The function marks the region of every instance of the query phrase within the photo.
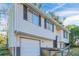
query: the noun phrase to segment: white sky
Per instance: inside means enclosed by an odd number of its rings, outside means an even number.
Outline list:
[[[79,27],[79,15],[75,15],[77,16],[72,16],[65,19],[63,23],[63,25],[67,26],[68,25],[78,25]]]

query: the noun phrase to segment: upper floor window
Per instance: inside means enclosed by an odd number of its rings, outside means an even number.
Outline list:
[[[37,25],[41,26],[41,16],[40,16],[35,12],[33,10],[27,9],[26,8],[24,5],[24,19],[36,25]]]
[[[63,31],[63,36],[65,39],[65,31]]]
[[[44,24],[44,26],[45,28],[54,32],[54,24],[50,23],[52,22],[47,19],[45,19]]]
[[[66,31],[66,38],[68,38],[68,33]]]
[[[52,24],[52,30],[54,33],[54,24]]]
[[[68,38],[68,33],[65,31],[63,31],[63,34],[64,38]]]
[[[39,25],[39,24],[40,20],[39,22],[40,18],[39,20],[39,15],[33,14],[33,16],[32,20],[33,24],[38,25]]]

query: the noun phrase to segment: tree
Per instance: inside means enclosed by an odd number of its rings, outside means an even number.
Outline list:
[[[6,39],[5,38],[1,33],[0,36],[0,47],[4,47],[7,43]]]
[[[70,25],[66,27],[70,30],[69,39],[69,40],[72,46],[75,46],[75,43],[76,39],[79,39],[79,26],[74,25]]]

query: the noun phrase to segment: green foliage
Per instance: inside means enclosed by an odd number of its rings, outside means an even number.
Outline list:
[[[72,46],[75,46],[75,43],[76,39],[79,39],[79,26],[74,25],[70,25],[66,27],[69,29],[71,33],[69,35],[69,39],[71,40],[69,40]]]
[[[10,56],[10,52],[8,48],[6,47],[0,47],[0,56]]]
[[[2,47],[6,45],[7,43],[6,37],[4,37],[1,33],[0,35],[0,47]]]

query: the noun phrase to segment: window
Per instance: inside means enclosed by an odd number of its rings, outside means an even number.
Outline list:
[[[26,10],[25,6],[24,9],[24,19],[36,25],[42,26],[41,25],[41,16],[40,16],[33,11],[29,9]]]
[[[33,15],[32,11],[28,10],[27,13],[27,20],[30,22],[32,22]]]
[[[54,32],[54,24],[52,24],[52,32]]]
[[[63,31],[63,36],[65,39],[65,31]]]
[[[52,22],[47,19],[45,19],[44,22],[44,28],[54,32],[54,24],[50,23]]]
[[[33,24],[38,25],[39,25],[39,16],[35,14],[33,14],[33,16],[32,20]]]
[[[51,21],[47,20],[46,19],[47,29],[51,30],[52,27],[50,22]]]
[[[48,19],[46,22],[47,25],[47,29],[50,29],[50,25]]]
[[[68,38],[68,33],[65,31],[63,31],[63,34],[64,38]]]
[[[24,19],[27,20],[27,7],[25,6],[23,6],[23,9]]]
[[[68,38],[68,33],[66,31],[66,38]]]
[[[52,24],[50,22],[50,29],[52,32]]]
[[[46,19],[44,21],[44,28],[46,29],[47,28]]]

